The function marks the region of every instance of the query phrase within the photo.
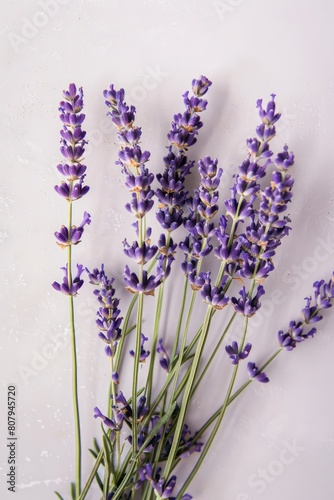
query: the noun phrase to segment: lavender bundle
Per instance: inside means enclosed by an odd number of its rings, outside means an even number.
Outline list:
[[[187,177],[195,170],[195,162],[188,157],[189,148],[196,143],[203,123],[201,116],[208,104],[205,97],[212,83],[205,77],[192,81],[192,91],[183,94],[185,111],[174,115],[169,132],[163,172],[155,174],[148,169],[150,153],[141,149],[142,130],[136,123],[136,108],[126,103],[124,89],[116,90],[113,85],[103,93],[109,116],[116,128],[118,152],[117,166],[131,195],[124,208],[134,216],[134,242],[123,241],[123,250],[130,263],[124,267],[123,285],[131,296],[128,306],[123,306],[118,297],[120,284],[107,275],[104,263],[91,270],[77,264],[77,274],[73,279],[71,247],[80,241],[85,225],[90,223],[90,216],[86,211],[79,227],[72,225],[72,203],[87,193],[88,189],[83,184],[86,168],[82,163],[85,140],[81,125],[84,119],[82,90],[71,84],[60,105],[63,126],[61,151],[65,161],[56,168],[67,179],[54,189],[68,201],[68,224],[55,233],[59,245],[69,251],[62,284],[54,283],[54,288],[69,296],[73,362],[72,366],[77,458],[76,463],[76,482],[71,485],[72,500],[84,500],[94,480],[101,490],[100,497],[105,500],[132,499],[191,499],[188,488],[206,456],[231,403],[240,396],[250,383],[268,383],[267,366],[284,350],[291,351],[301,342],[316,334],[315,324],[322,319],[322,310],[331,307],[334,296],[334,272],[330,279],[315,282],[313,295],[308,298],[299,318],[290,322],[288,328],[278,332],[278,348],[262,363],[252,357],[252,346],[247,337],[249,321],[260,308],[266,280],[273,270],[276,250],[290,233],[289,218],[284,214],[292,198],[294,154],[286,146],[275,156],[271,148],[280,114],[276,112],[275,94],[264,107],[262,100],[256,101],[260,119],[255,136],[246,140],[247,155],[235,175],[230,197],[219,208],[219,188],[223,173],[216,159],[206,156],[198,160],[199,185],[191,193],[187,188]],[[101,440],[94,439],[94,465],[85,486],[81,489],[81,460],[80,427],[77,391],[77,370],[73,298],[84,283],[81,276],[86,271],[98,302],[97,319],[98,337],[104,342],[106,361],[110,370],[107,408],[95,407],[93,416],[101,421]],[[220,402],[212,402],[215,412],[194,432],[188,427],[191,402],[212,366],[223,362],[232,364],[228,386]],[[171,317],[167,328],[161,324],[169,286],[175,287],[177,282],[182,285],[182,296],[175,326]],[[196,456],[195,464],[182,485],[177,484],[177,473],[189,455]],[[239,341],[225,342],[237,315],[243,319]],[[215,346],[207,347],[217,314],[219,319],[220,335],[215,337]],[[203,318],[194,325],[192,319],[195,307],[204,301]],[[124,361],[132,357],[131,392],[127,388],[129,373],[123,367]],[[151,309],[155,307],[154,324],[143,323],[146,308]],[[154,211],[162,232],[155,236],[150,221]],[[223,329],[220,316],[223,309],[230,314]],[[146,380],[142,382],[138,369],[144,365]],[[181,262],[175,257],[178,253],[184,256]],[[160,187],[154,188],[155,178]]]

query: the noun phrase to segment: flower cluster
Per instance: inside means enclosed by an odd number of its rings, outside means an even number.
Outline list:
[[[104,266],[102,263],[100,270],[96,268],[91,272],[86,268],[91,284],[99,287],[93,291],[100,305],[97,314],[96,324],[99,328],[99,332],[98,336],[106,343],[105,351],[108,357],[113,357],[116,351],[118,342],[121,337],[121,329],[122,317],[119,317],[120,312],[119,305],[119,299],[115,297],[115,290],[113,286],[114,278],[109,279],[105,273]]]
[[[279,345],[286,350],[291,351],[297,346],[297,344],[309,338],[314,336],[317,331],[315,327],[308,329],[308,325],[316,323],[322,320],[322,317],[320,313],[322,309],[326,309],[332,307],[332,299],[334,299],[334,272],[331,279],[327,283],[323,280],[317,281],[313,284],[314,293],[313,297],[306,298],[306,305],[302,310],[303,320],[295,321],[290,322],[288,330],[285,333],[282,329],[278,333]]]
[[[63,280],[61,284],[57,282],[53,282],[52,286],[55,290],[63,293],[66,295],[73,296],[77,295],[78,291],[82,286],[84,282],[81,276],[84,270],[83,266],[77,263],[77,275],[73,278],[69,279],[68,264],[66,266],[61,268],[63,270],[64,274]]]
[[[63,128],[60,132],[61,136],[61,146],[60,150],[64,158],[64,163],[57,165],[58,171],[68,180],[61,182],[60,186],[55,186],[55,189],[58,194],[64,197],[69,201],[73,201],[78,199],[85,195],[89,190],[89,186],[83,186],[86,171],[87,167],[82,163],[83,159],[86,132],[82,130],[81,126],[86,116],[82,113],[83,105],[83,92],[81,88],[77,91],[75,84],[69,84],[69,90],[63,93],[64,100],[60,102],[60,119],[63,124]]]
[[[132,194],[132,198],[131,202],[126,204],[125,208],[138,219],[144,217],[152,208],[154,203],[152,199],[154,192],[151,187],[154,177],[149,171],[145,164],[150,159],[150,153],[142,150],[139,144],[141,136],[141,129],[135,125],[135,118],[136,110],[134,106],[128,106],[124,100],[125,94],[123,89],[116,91],[111,84],[109,90],[104,91],[105,102],[110,110],[108,114],[117,128],[117,133],[119,141],[118,163],[126,177],[125,183]]]
[[[116,396],[111,406],[112,410],[112,414],[111,418],[104,415],[98,407],[94,407],[94,418],[101,418],[101,419],[105,426],[113,431],[120,431],[122,428],[123,422],[131,423],[133,416],[133,412],[132,408],[125,397],[121,390]],[[139,421],[142,420],[149,410],[145,404],[147,399],[143,396],[138,399],[137,408],[137,418]],[[127,438],[131,443],[131,435]]]
[[[262,100],[258,100],[257,104],[262,123],[256,128],[257,138],[247,139],[248,157],[241,165],[232,188],[232,197],[225,202],[226,210],[226,216],[221,216],[219,226],[216,234],[219,244],[215,251],[216,257],[226,263],[226,270],[232,276],[239,275],[244,278],[261,280],[267,277],[274,267],[271,260],[283,237],[288,234],[289,230],[287,217],[280,218],[280,214],[286,210],[288,201],[291,201],[293,181],[289,171],[294,162],[294,155],[288,151],[287,145],[277,156],[274,163],[278,170],[273,171],[270,185],[262,190],[259,182],[266,174],[268,167],[273,164],[271,160],[273,153],[270,149],[269,143],[276,135],[275,123],[279,120],[280,114],[276,113],[275,104],[275,94],[264,110],[262,106]],[[249,221],[245,230],[237,235],[236,230],[240,223]],[[229,235],[227,217],[232,218],[232,227]],[[259,209],[254,205],[256,198],[260,200]]]
[[[188,233],[185,239],[180,244],[180,248],[184,251],[185,259],[182,265],[182,269],[188,277],[191,287],[195,290],[200,289],[205,283],[210,281],[209,274],[200,273],[199,262],[211,252],[213,247],[210,241],[216,231],[212,220],[218,210],[218,204],[219,194],[218,190],[221,176],[223,172],[221,168],[218,168],[218,160],[207,156],[198,161],[198,169],[200,176],[200,184],[198,189],[195,189],[193,197],[189,197],[187,204],[189,213],[184,222],[184,225]]]
[[[83,92],[81,88],[77,91],[75,84],[70,84],[69,89],[63,92],[64,99],[59,103],[60,117],[63,127],[60,132],[61,138],[61,146],[60,150],[64,159],[63,163],[57,165],[57,170],[67,179],[55,186],[55,191],[61,196],[67,200],[70,206],[75,201],[83,197],[89,191],[89,187],[84,185],[85,174],[87,167],[82,163],[83,159],[86,132],[81,127],[86,115],[82,114],[83,104]],[[89,225],[91,221],[89,213],[84,212],[83,220],[78,227],[72,224],[70,214],[70,222],[68,226],[62,225],[59,231],[54,232],[58,245],[62,248],[70,247],[72,245],[77,245],[81,240],[85,225]],[[57,290],[67,295],[76,295],[83,283],[81,276],[83,270],[83,266],[77,266],[77,276],[73,279],[71,275],[70,268],[68,264],[63,268],[64,274],[62,285],[55,281],[52,286]]]
[[[136,110],[134,106],[128,106],[124,100],[125,94],[123,89],[116,91],[112,84],[109,89],[104,91],[105,102],[110,110],[108,114],[117,128],[117,132],[119,143],[118,159],[117,163],[125,176],[125,184],[131,192],[131,202],[124,207],[138,219],[134,225],[138,239],[130,245],[125,239],[123,243],[125,254],[141,266],[152,260],[157,253],[158,249],[157,245],[151,245],[151,228],[143,228],[142,220],[152,208],[154,203],[153,197],[154,192],[151,186],[155,176],[147,169],[146,164],[150,157],[150,153],[142,150],[139,144],[141,136],[141,129],[135,125],[135,118]],[[125,267],[123,278],[126,289],[132,293],[143,293],[147,295],[154,295],[154,291],[169,274],[172,262],[174,258],[171,252],[167,254],[160,252],[157,261],[156,275],[149,275],[145,269],[138,276],[135,272],[131,272],[129,266]]]
[[[157,174],[157,179],[161,186],[155,191],[159,202],[159,209],[156,215],[159,222],[164,229],[171,232],[178,228],[183,223],[183,217],[184,207],[188,199],[188,191],[186,191],[184,183],[186,176],[190,174],[194,162],[188,160],[186,153],[189,147],[195,144],[197,141],[198,130],[203,126],[199,113],[205,110],[207,106],[207,101],[201,97],[205,95],[211,83],[204,75],[199,78],[192,81],[192,89],[193,95],[190,96],[188,91],[183,95],[184,103],[186,108],[183,114],[179,113],[175,115],[171,125],[171,129],[167,136],[169,143],[167,155],[164,158],[165,168],[162,174]]]

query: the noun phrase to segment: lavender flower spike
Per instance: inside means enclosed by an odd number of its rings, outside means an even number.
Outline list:
[[[334,271],[331,278],[327,283],[323,280],[317,281],[313,283],[314,293],[313,297],[306,297],[306,305],[302,310],[303,321],[291,321],[287,332],[280,330],[278,333],[278,339],[281,347],[289,351],[293,350],[297,345],[299,343],[309,338],[314,336],[317,331],[315,326],[308,330],[305,328],[309,325],[318,322],[322,320],[321,310],[332,307],[332,301],[334,298]]]
[[[116,352],[117,344],[122,332],[120,327],[123,318],[119,316],[120,312],[119,305],[119,299],[115,297],[115,290],[113,286],[114,278],[109,279],[105,272],[103,263],[100,270],[96,268],[91,272],[86,268],[86,272],[88,272],[90,283],[100,287],[93,291],[100,305],[100,306],[96,314],[97,315],[96,324],[99,330],[99,338],[108,345],[105,348],[106,355],[109,357],[113,357]],[[118,380],[118,374],[115,375],[115,380]]]
[[[86,166],[82,164],[83,156],[85,149],[86,139],[85,141],[86,132],[80,128],[86,116],[81,112],[83,108],[83,93],[82,88],[77,89],[74,83],[69,85],[69,90],[62,92],[65,100],[60,102],[59,109],[61,113],[60,118],[63,124],[63,128],[60,132],[61,138],[61,146],[60,150],[65,160],[65,164],[59,164],[57,167],[58,171],[67,179],[63,181],[60,186],[55,186],[56,192],[70,201],[73,201],[85,195],[88,191],[90,187],[82,185],[85,176]]]

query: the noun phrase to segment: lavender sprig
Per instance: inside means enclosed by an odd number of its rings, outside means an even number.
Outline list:
[[[54,282],[52,286],[56,290],[69,296],[70,310],[70,323],[72,358],[72,380],[76,451],[76,469],[75,498],[79,498],[81,490],[81,434],[79,410],[76,338],[73,297],[77,295],[84,282],[81,276],[83,272],[83,266],[78,264],[76,277],[72,277],[72,246],[79,243],[84,231],[84,227],[91,222],[90,216],[86,211],[81,223],[78,227],[72,224],[72,203],[86,195],[89,190],[89,186],[84,186],[85,173],[87,168],[83,163],[83,157],[86,142],[85,138],[86,134],[81,127],[86,115],[82,114],[83,104],[83,93],[82,88],[77,89],[75,83],[70,83],[68,90],[63,91],[63,99],[59,104],[60,118],[64,128],[60,131],[61,139],[60,151],[64,159],[62,163],[57,166],[58,171],[66,180],[62,181],[60,185],[55,186],[55,191],[68,201],[68,224],[61,227],[60,231],[54,233],[60,248],[67,248],[67,261],[66,266],[62,268],[64,275],[62,283]]]
[[[183,218],[184,208],[188,200],[189,194],[184,185],[185,179],[190,173],[195,162],[189,161],[186,153],[189,148],[197,142],[198,131],[203,125],[200,119],[199,113],[205,110],[207,106],[207,101],[201,97],[205,95],[211,83],[204,75],[199,78],[192,81],[192,89],[193,95],[189,97],[189,90],[183,96],[186,109],[183,114],[179,113],[175,115],[171,125],[171,129],[167,136],[169,141],[168,152],[164,159],[165,169],[163,173],[157,175],[157,179],[161,186],[156,191],[156,195],[159,201],[159,209],[156,215],[159,222],[164,229],[170,232],[178,228],[183,223]]]

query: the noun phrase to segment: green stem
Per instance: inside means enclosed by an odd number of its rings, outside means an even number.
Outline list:
[[[152,389],[153,379],[154,365],[156,354],[156,348],[158,340],[158,335],[162,308],[164,292],[165,282],[163,281],[159,288],[156,309],[153,334],[151,355],[149,369],[147,379],[147,406],[149,407],[150,405]],[[169,231],[167,234],[165,250],[167,256],[168,254],[168,250],[170,245],[171,235]],[[167,265],[165,261],[164,269],[165,271]]]
[[[175,366],[176,373],[175,375],[174,382],[171,395],[171,401],[175,400],[175,393],[177,386],[178,382],[178,378],[183,360],[183,358],[187,337],[192,313],[195,301],[196,296],[196,292],[194,290],[192,293],[191,300],[188,311],[186,322],[182,339],[182,343],[180,349],[179,356],[177,362]]]
[[[126,316],[125,316],[122,328],[122,335],[118,343],[115,357],[114,370],[118,372],[121,361],[121,357],[123,348],[127,335],[130,331],[128,329],[128,325],[130,320],[131,314],[136,303],[138,298],[138,294],[135,294],[133,297],[127,310]]]
[[[176,499],[176,500],[180,500],[182,495],[186,490],[191,482],[198,471],[209,450],[212,443],[220,427],[222,421],[224,417],[235,382],[238,373],[239,363],[234,368],[226,395],[222,406],[218,415],[216,423],[213,430],[210,435],[204,447],[196,464],[191,473],[182,487]],[[242,338],[242,346],[244,343],[246,338],[248,323],[248,318],[247,315],[244,319],[243,333]]]
[[[149,369],[147,377],[147,401],[146,403],[148,407],[150,406],[152,389],[153,379],[154,364],[156,352],[156,348],[158,340],[158,336],[161,313],[163,300],[164,290],[164,283],[161,283],[158,292],[158,296],[155,315],[153,335],[151,352]]]
[[[173,466],[173,464],[179,444],[180,437],[183,429],[185,418],[189,403],[194,381],[197,373],[198,367],[201,357],[211,322],[212,314],[212,307],[209,306],[206,313],[200,338],[198,342],[189,377],[185,388],[175,431],[174,437],[170,451],[165,468],[164,475],[166,480],[168,478]]]
[[[187,294],[188,288],[188,280],[186,276],[185,275],[184,281],[184,285],[182,298],[180,311],[178,321],[176,332],[173,348],[170,359],[173,360],[176,354],[178,347],[183,319],[184,312],[185,308]]]
[[[138,434],[137,423],[137,397],[138,375],[139,364],[141,348],[141,335],[143,311],[143,292],[140,292],[138,298],[137,322],[136,325],[136,340],[134,362],[133,376],[132,391],[132,442],[133,458],[137,452],[137,438]]]
[[[75,324],[73,295],[69,295],[70,324],[71,347],[72,359],[72,392],[74,416],[75,438],[76,460],[76,498],[79,497],[81,489],[81,443],[80,420],[79,410],[78,389],[78,369],[76,343],[76,337]],[[68,263],[67,272],[68,285],[71,290],[72,284],[72,249],[70,243],[67,248],[68,249],[67,256]],[[72,203],[70,200],[68,210],[68,230],[71,231],[72,223]]]
[[[95,477],[99,467],[103,458],[104,452],[103,448],[102,448],[99,453],[95,461],[93,468],[81,493],[78,499],[79,500],[83,500],[85,499],[88,492]]]
[[[234,320],[237,314],[235,311],[223,332],[216,346],[209,359],[204,368],[195,385],[194,386],[191,396],[192,397],[200,384],[205,374],[210,366],[220,347]]]

